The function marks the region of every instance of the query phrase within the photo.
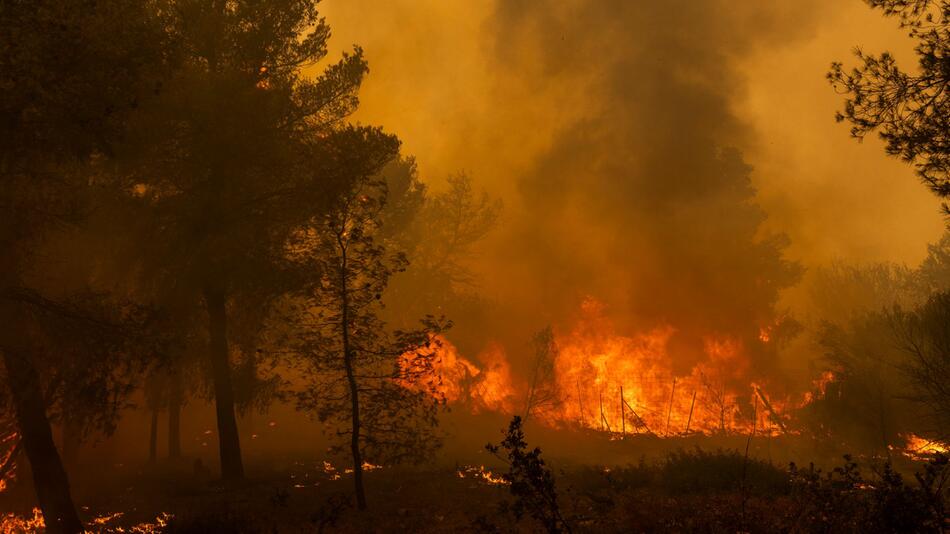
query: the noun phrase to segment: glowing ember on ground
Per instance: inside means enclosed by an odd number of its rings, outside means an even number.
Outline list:
[[[116,513],[100,516],[95,518],[90,522],[95,525],[102,525],[107,523],[115,519],[121,518],[125,514],[122,512],[114,512]]]
[[[339,480],[341,477],[339,473],[336,470],[331,463],[327,461],[323,461],[323,471],[329,476],[330,480]]]
[[[90,521],[86,532],[136,534],[158,534],[163,532],[168,523],[174,516],[168,513],[161,513],[151,522],[143,522],[127,527],[108,524],[126,515],[122,511],[98,516]],[[45,531],[45,522],[40,508],[33,508],[31,517],[25,517],[10,513],[0,517],[0,534],[21,534]]]
[[[462,479],[469,478],[477,479],[495,485],[505,485],[510,484],[500,475],[498,475],[485,468],[482,464],[481,466],[462,466],[457,469],[457,476]]]
[[[33,508],[31,518],[22,517],[13,513],[9,513],[0,518],[0,534],[19,534],[38,531],[40,529],[45,528],[45,524],[42,513],[39,508]]]
[[[370,471],[383,468],[383,466],[364,461],[362,464],[363,471]],[[353,472],[353,468],[346,468],[344,471],[345,474],[349,474]]]
[[[153,522],[143,522],[127,528],[117,527],[106,532],[109,532],[139,534],[156,534],[162,532],[169,522],[174,516],[171,514],[163,512],[157,516]]]
[[[15,478],[16,459],[14,455],[18,454],[19,450],[20,439],[19,432],[11,431],[0,439],[0,470],[0,493],[4,492],[9,486],[8,482]]]

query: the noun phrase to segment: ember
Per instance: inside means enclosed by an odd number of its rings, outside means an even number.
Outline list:
[[[487,469],[486,469],[484,465],[478,466],[462,466],[457,469],[457,476],[460,478],[472,478],[483,481],[489,484],[496,485],[506,485],[510,484],[500,475],[498,475]]]

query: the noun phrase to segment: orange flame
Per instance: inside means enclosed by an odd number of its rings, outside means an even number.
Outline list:
[[[813,385],[813,389],[796,401],[789,398],[773,398],[766,393],[767,384],[754,382],[751,362],[740,339],[712,333],[705,337],[696,363],[685,372],[675,370],[669,347],[675,328],[668,325],[631,335],[618,335],[599,301],[589,298],[582,303],[579,317],[571,329],[554,333],[553,382],[547,386],[553,390],[557,408],[533,416],[550,427],[579,426],[606,431],[616,435],[650,433],[667,436],[690,433],[739,432],[773,433],[786,431],[787,410],[799,407],[824,394],[834,375],[826,371]],[[495,342],[479,355],[476,364],[463,357],[448,340],[438,337],[434,368],[441,378],[437,390],[449,403],[466,403],[473,412],[490,411],[509,413],[524,406],[528,393],[525,386],[517,387],[503,348]],[[771,327],[760,330],[759,342],[770,342],[772,332]]]
[[[457,475],[459,479],[472,478],[483,481],[489,484],[496,485],[509,485],[510,483],[505,480],[503,476],[494,473],[483,466],[462,466],[457,469]]]
[[[924,460],[936,454],[947,454],[950,449],[950,445],[936,440],[929,440],[915,434],[908,434],[905,436],[906,442],[902,454],[914,460]]]
[[[569,334],[557,336],[558,355],[555,363],[556,377],[562,408],[547,415],[548,422],[555,426],[576,423],[587,427],[622,433],[650,432],[663,435],[679,434],[688,431],[744,430],[752,426],[751,414],[740,413],[741,401],[750,408],[756,401],[752,387],[741,393],[732,391],[729,386],[748,374],[749,362],[743,355],[741,342],[728,338],[711,336],[704,340],[704,358],[686,376],[676,376],[667,345],[675,329],[667,325],[633,337],[616,334],[610,321],[604,317],[603,306],[589,298],[582,306],[582,318]],[[767,415],[763,410],[757,414],[759,428],[764,428]]]
[[[514,407],[515,389],[512,384],[511,369],[503,347],[496,343],[490,344],[477,358],[481,365],[477,365],[460,355],[456,347],[442,336],[434,336],[434,344],[435,358],[432,364],[433,369],[438,377],[436,389],[437,393],[450,403],[464,402],[469,404],[473,412],[494,411],[505,413],[511,413]],[[403,383],[407,388],[423,389],[426,384]],[[412,354],[408,353],[402,358],[406,365],[411,365]]]
[[[40,508],[33,508],[31,518],[19,516],[13,513],[8,513],[0,518],[0,534],[15,534],[27,532],[36,532],[45,528],[45,522]]]

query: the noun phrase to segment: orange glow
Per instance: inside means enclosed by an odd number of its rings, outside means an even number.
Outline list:
[[[125,514],[122,512],[115,512],[115,513],[99,516],[95,518],[91,521],[91,524],[96,525],[103,525],[111,521],[122,517]]]
[[[774,397],[768,393],[768,384],[753,376],[752,365],[741,340],[725,335],[709,334],[704,339],[695,364],[685,372],[674,370],[673,362],[677,355],[670,353],[669,343],[676,329],[667,325],[628,335],[617,333],[602,304],[588,297],[582,304],[577,319],[568,331],[555,331],[554,389],[558,408],[535,416],[542,423],[555,428],[578,426],[606,431],[618,438],[628,434],[651,433],[662,436],[724,432],[768,434],[787,432],[788,411],[800,407],[825,394],[826,387],[836,377],[827,371],[813,382],[812,389],[796,399]],[[437,357],[433,365],[439,377],[437,391],[448,403],[465,404],[474,413],[489,411],[511,414],[522,405],[527,394],[526,384],[514,377],[503,347],[494,342],[476,358],[477,364],[460,355],[456,347],[440,336],[435,349]],[[762,328],[758,339],[764,342],[771,340],[771,328]]]
[[[923,460],[930,456],[937,454],[946,454],[950,449],[950,445],[936,440],[930,440],[914,434],[909,434],[905,436],[906,442],[902,453],[909,458],[916,460]]]
[[[11,461],[11,457],[17,450],[17,445],[20,435],[16,432],[10,432],[0,440],[0,448],[5,449],[0,455],[0,466],[4,466]],[[14,480],[15,474],[14,463],[7,471],[5,476],[0,477],[0,493],[4,492],[9,486],[9,481]]]
[[[437,377],[435,391],[448,403],[468,402],[474,412],[491,411],[510,413],[514,408],[515,389],[512,384],[510,365],[503,348],[497,344],[492,344],[478,356],[480,367],[459,354],[457,348],[442,336],[435,336],[435,341],[432,345],[436,355],[432,365]],[[406,387],[419,388],[423,385],[405,383]],[[411,362],[411,353],[404,356],[403,362]]]
[[[472,478],[483,481],[489,484],[496,485],[508,485],[509,483],[500,475],[498,475],[487,469],[483,466],[462,466],[457,469],[457,476],[463,479],[468,478]]]
[[[0,534],[18,534],[26,532],[34,532],[45,528],[45,522],[40,508],[33,508],[31,518],[19,516],[13,513],[8,513],[0,518]]]
[[[515,390],[512,384],[512,377],[509,363],[504,350],[499,344],[493,343],[479,355],[478,359],[482,364],[482,370],[475,375],[475,380],[472,385],[471,392],[473,407],[476,411],[493,411],[505,413],[511,413],[514,407],[513,402],[515,395]]]
[[[556,335],[558,351],[555,367],[561,408],[545,416],[552,427],[572,424],[619,433],[631,434],[649,432],[661,435],[675,435],[688,431],[704,432],[745,430],[752,426],[751,414],[741,414],[739,410],[740,395],[750,408],[755,400],[751,383],[745,391],[734,391],[730,385],[742,380],[748,374],[749,362],[744,356],[741,343],[730,338],[710,336],[704,340],[704,357],[685,377],[674,374],[668,343],[675,330],[669,325],[631,336],[617,335],[600,302],[588,298],[582,305],[580,318],[571,332]],[[767,415],[764,410],[758,412],[759,428],[763,428]]]
[[[816,379],[812,383],[812,390],[805,393],[803,401],[798,407],[801,407],[811,403],[816,399],[823,398],[825,395],[829,384],[835,381],[836,377],[832,371],[825,371]]]
[[[375,464],[365,461],[362,464],[362,471],[370,471],[380,469],[384,466]],[[345,474],[349,474],[353,473],[353,468],[346,468],[344,471]]]

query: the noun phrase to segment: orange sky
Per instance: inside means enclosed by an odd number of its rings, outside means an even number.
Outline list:
[[[832,59],[849,60],[850,49],[860,44],[868,51],[891,50],[909,65],[909,42],[895,26],[858,0],[843,0],[808,23],[811,29],[784,42],[779,34],[773,43],[740,59],[745,86],[732,103],[736,111],[758,134],[740,145],[755,168],[754,180],[760,191],[760,201],[770,215],[769,227],[786,232],[792,239],[790,255],[810,263],[834,259],[916,261],[924,254],[924,245],[936,239],[943,227],[938,204],[903,163],[884,156],[877,139],[860,144],[848,137],[846,125],[835,124],[832,117],[840,101],[823,77]],[[499,89],[504,84],[491,56],[493,2],[489,0],[452,1],[442,0],[326,0],[323,9],[334,32],[333,44],[339,50],[357,43],[364,47],[372,69],[363,91],[359,120],[383,125],[400,136],[406,153],[417,155],[424,180],[437,184],[445,175],[464,169],[492,191],[505,197],[510,210],[515,209],[511,183],[533,156],[548,143],[554,130],[572,117],[572,110],[558,108],[558,97],[576,89],[569,84],[549,88],[540,96]]]

